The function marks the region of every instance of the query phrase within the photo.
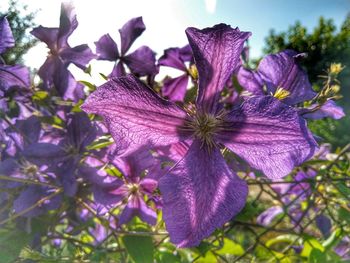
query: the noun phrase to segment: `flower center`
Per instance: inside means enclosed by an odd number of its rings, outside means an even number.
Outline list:
[[[215,147],[216,143],[214,138],[215,134],[219,131],[223,121],[222,120],[220,116],[216,116],[209,114],[200,114],[196,113],[193,118],[189,123],[189,126],[191,130],[192,130],[195,137],[201,140],[203,145],[205,144],[206,145],[210,148]]]
[[[138,193],[139,191],[139,185],[134,183],[129,184],[127,185],[129,192],[130,195],[134,195]]]

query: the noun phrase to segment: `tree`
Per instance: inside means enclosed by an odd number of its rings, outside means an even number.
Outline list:
[[[27,12],[27,5],[19,4],[17,0],[9,0],[9,8],[6,12],[0,11],[0,17],[6,16],[8,20],[12,30],[15,40],[16,45],[12,48],[2,55],[2,57],[6,63],[10,65],[14,64],[23,63],[23,55],[27,53],[30,48],[36,45],[37,40],[28,33],[28,29],[33,28],[35,25],[34,21],[33,21],[36,14],[35,12]]]

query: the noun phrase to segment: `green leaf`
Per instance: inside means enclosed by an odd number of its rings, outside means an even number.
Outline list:
[[[311,251],[315,249],[321,251],[322,253],[325,249],[321,243],[317,240],[315,238],[309,237],[304,241],[304,246],[302,251],[301,254],[302,257],[309,257],[311,253]]]
[[[18,230],[10,230],[0,229],[0,262],[5,263],[14,261],[19,255],[22,249],[23,248],[27,245],[30,240],[29,235],[25,232]]]
[[[123,243],[131,258],[135,263],[153,263],[154,245],[152,239],[150,236],[139,236],[125,235],[122,239]],[[136,230],[144,232],[145,230],[143,227],[142,229],[138,229]]]
[[[96,141],[95,141],[85,148],[88,150],[95,150],[99,149],[104,148],[112,144],[113,144],[113,140],[109,139],[100,139]]]
[[[298,235],[286,234],[284,235],[280,235],[274,238],[268,240],[265,245],[268,247],[270,247],[276,244],[281,243],[293,243],[298,239]]]
[[[240,256],[244,254],[244,250],[242,246],[239,244],[227,238],[224,238],[224,242],[223,246],[219,249],[215,251],[217,254],[222,255],[227,255],[227,254],[231,255]],[[217,242],[213,244],[215,245],[219,242]]]
[[[341,220],[343,220],[349,223],[350,223],[350,212],[346,209],[342,207],[341,206],[338,212],[338,214]]]
[[[96,86],[93,84],[87,81],[80,80],[79,83],[83,84],[85,86],[89,89],[90,92],[92,92],[96,90]]]

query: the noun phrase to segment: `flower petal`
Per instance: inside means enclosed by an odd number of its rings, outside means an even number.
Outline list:
[[[128,21],[119,31],[121,39],[121,55],[124,55],[128,50],[133,43],[143,32],[146,29],[142,19],[142,17],[137,17]]]
[[[106,124],[116,143],[117,150],[120,154],[134,151],[143,145],[159,146],[168,145],[183,140],[187,135],[178,131],[179,127],[182,127],[187,115],[184,111],[174,104],[161,98],[152,90],[135,77],[131,75],[123,77],[115,78],[98,88],[95,92],[90,95],[82,106],[82,109],[89,113],[94,113],[103,116]]]
[[[170,236],[171,241],[179,247],[190,247],[198,245],[201,240],[209,236],[216,228],[220,227],[241,211],[245,204],[248,191],[247,184],[233,173],[226,164],[224,159],[221,154],[219,149],[215,148],[209,153],[205,148],[201,148],[201,141],[194,141],[184,158],[166,175],[160,179],[159,185],[163,198],[163,218]]]
[[[149,75],[153,75],[157,73],[159,71],[158,70],[155,64],[156,61],[155,54],[150,48],[146,46],[142,46],[136,50],[132,53],[124,57],[124,61],[126,65],[130,68],[130,70],[133,74],[137,74],[141,76]]]
[[[264,226],[269,226],[275,218],[279,215],[283,213],[283,208],[279,206],[275,206],[271,207],[266,210],[257,217],[257,223]]]
[[[182,75],[176,78],[168,78],[164,80],[164,84],[162,90],[162,94],[170,100],[173,101],[180,101],[180,102],[184,100],[185,96],[187,90],[188,80],[189,79],[187,75]]]
[[[256,73],[250,70],[240,67],[240,68],[237,74],[237,79],[240,85],[246,90],[250,92],[255,95],[262,95],[264,94],[263,87],[263,83],[259,75],[259,74]]]
[[[197,101],[197,108],[204,112],[216,114],[217,106],[221,91],[224,87],[227,80],[240,63],[240,55],[243,49],[243,44],[250,35],[250,32],[241,32],[238,28],[234,29],[227,25],[223,24],[219,24],[211,28],[206,28],[202,30],[194,28],[188,28],[186,31],[187,36],[192,49],[199,76],[199,87]]]
[[[154,211],[147,206],[145,202],[141,197],[135,196],[131,196],[128,203],[122,212],[119,219],[119,223],[122,224],[128,223],[134,216],[138,216],[141,220],[155,226],[157,217],[155,211]]]
[[[58,49],[57,45],[57,41],[59,30],[59,28],[51,28],[40,26],[35,28],[30,32],[30,33],[41,41],[47,44],[48,48],[51,50],[53,50],[57,51]]]
[[[267,56],[260,61],[257,71],[262,80],[265,82],[269,91],[274,93],[277,88],[282,88],[290,92],[289,96],[282,101],[285,103],[291,105],[297,104],[297,103],[312,99],[316,94],[312,89],[312,87],[308,79],[306,72],[300,68],[295,59],[297,53],[293,51],[289,50],[284,51],[276,54],[272,54]]]
[[[118,77],[125,76],[126,74],[125,68],[123,63],[121,61],[117,61],[119,62],[115,64],[112,71],[108,77],[110,78],[110,79],[114,77]]]
[[[333,100],[329,100],[321,106],[317,111],[303,114],[304,119],[305,118],[314,119],[320,119],[328,117],[335,119],[340,119],[344,117],[345,115],[343,108],[337,105],[336,104]],[[311,105],[310,109],[312,110],[313,107],[317,107],[317,105]]]
[[[279,178],[288,174],[296,166],[311,158],[317,148],[317,144],[309,130],[307,128],[305,120],[298,116],[297,111],[285,104],[270,96],[261,96],[247,99],[239,108],[233,109],[227,117],[227,121],[225,129],[218,135],[217,139],[232,151],[248,162],[249,165],[261,171],[270,178]]]
[[[5,18],[7,17],[4,17],[0,18],[0,54],[4,53],[7,49],[14,46],[15,44],[15,43],[11,29],[8,20]]]
[[[29,87],[30,85],[30,77],[28,68],[25,67],[20,65],[9,66],[7,65],[0,65],[0,90],[5,91],[5,92],[14,87]]]
[[[181,57],[181,52],[180,54],[181,49],[179,48],[169,48],[164,51],[164,55],[160,58],[159,59],[158,63],[162,66],[166,66],[178,69],[185,72],[187,71],[186,65],[185,64]]]
[[[119,56],[118,48],[116,43],[115,42],[111,37],[109,34],[105,34],[96,42],[95,43],[96,47],[96,51],[99,60],[103,60],[116,61]]]
[[[69,36],[70,36],[77,27],[78,26],[78,22],[76,18],[76,14],[74,8],[72,4],[68,2],[63,2],[61,5],[60,25],[58,35],[58,39],[57,44],[59,48],[65,47],[69,46],[67,41]]]
[[[61,58],[63,59],[65,63],[72,63],[83,70],[85,70],[87,64],[93,59],[97,56],[93,54],[90,48],[86,44],[82,44],[73,48],[67,48],[63,49],[60,53]]]

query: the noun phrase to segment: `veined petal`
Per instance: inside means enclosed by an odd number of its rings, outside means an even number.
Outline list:
[[[182,127],[187,116],[186,112],[181,109],[175,104],[165,100],[160,97],[152,90],[134,76],[129,75],[124,77],[115,78],[98,88],[95,92],[91,94],[82,106],[82,109],[89,113],[94,113],[103,116],[106,124],[117,145],[117,150],[120,154],[135,151],[142,145],[159,146],[168,145],[182,140],[188,136],[179,132],[179,128]]]
[[[304,119],[298,116],[298,112],[291,107],[270,96],[258,96],[246,100],[240,107],[233,110],[226,117],[226,122],[222,131],[218,134],[217,139],[232,151],[248,162],[249,165],[261,171],[269,178],[280,178],[286,175],[296,166],[311,158],[317,148],[317,144],[307,127]]]
[[[142,17],[137,17],[128,21],[119,31],[121,39],[121,55],[124,55],[128,50],[133,43],[143,32],[146,29],[142,19]]]
[[[72,4],[68,2],[63,2],[61,5],[60,25],[59,29],[58,38],[58,42],[57,44],[59,48],[66,47],[68,46],[68,41],[67,43],[68,38],[78,26],[78,22],[76,16],[76,14],[74,8]]]
[[[186,31],[187,36],[192,49],[199,76],[199,87],[197,100],[196,102],[197,106],[202,112],[215,114],[217,110],[218,102],[220,94],[227,80],[240,64],[240,55],[243,49],[243,44],[250,35],[250,32],[241,32],[238,28],[234,29],[227,25],[223,24],[219,24],[211,28],[206,28],[202,30],[194,28],[188,28]]]
[[[15,43],[8,20],[7,21],[6,17],[2,17],[1,19],[0,17],[0,54],[4,53],[7,49],[14,46],[15,44]]]
[[[130,68],[130,70],[133,74],[137,74],[143,76],[148,75],[152,75],[157,74],[158,70],[155,64],[156,61],[155,54],[150,48],[146,46],[142,46],[136,50],[132,53],[124,57],[124,61],[126,65]]]
[[[162,94],[170,100],[173,101],[183,101],[187,90],[187,88],[189,77],[186,75],[182,75],[176,78],[169,78],[164,80],[164,84],[162,90]]]
[[[231,171],[226,164],[224,159],[221,154],[219,149],[215,148],[208,152],[206,148],[201,148],[201,141],[194,141],[184,158],[166,175],[161,178],[159,182],[159,186],[163,197],[163,218],[170,236],[171,241],[179,247],[190,247],[198,245],[201,240],[209,236],[215,229],[220,227],[241,211],[245,204],[248,191],[247,184]]]
[[[128,223],[134,216],[138,216],[143,221],[155,226],[156,222],[157,216],[155,212],[147,206],[145,202],[141,197],[137,196],[131,196],[128,203],[122,212],[119,219],[119,223],[122,224]]]
[[[28,68],[25,67],[20,65],[11,66],[5,65],[0,65],[0,90],[4,91],[8,91],[10,88],[15,87],[29,87],[30,85],[30,79],[29,72]]]
[[[95,43],[96,47],[96,51],[99,60],[103,60],[116,61],[119,56],[118,48],[116,43],[115,42],[111,37],[109,34],[105,34],[96,42]]]
[[[277,88],[281,88],[288,91],[290,95],[282,101],[287,104],[292,105],[296,104],[300,102],[312,99],[316,94],[312,89],[312,87],[308,79],[306,72],[302,69],[300,67],[295,60],[297,53],[291,50],[286,50],[276,54],[272,54],[267,56],[260,61],[257,71],[262,80],[264,81],[267,87],[270,92],[274,93]]]

